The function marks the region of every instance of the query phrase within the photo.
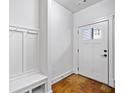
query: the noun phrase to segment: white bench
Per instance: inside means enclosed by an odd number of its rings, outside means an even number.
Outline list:
[[[47,77],[41,74],[36,74],[26,77],[16,79],[12,80],[10,80],[10,93],[46,93],[47,89],[46,86],[47,88]]]

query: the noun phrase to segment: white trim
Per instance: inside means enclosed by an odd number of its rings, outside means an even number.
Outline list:
[[[46,93],[54,93],[52,92],[54,91],[50,90]]]
[[[77,28],[87,25],[99,22],[103,21],[108,20],[115,15],[113,14],[99,18],[94,19],[90,21],[86,22],[85,23],[78,26]]]
[[[35,74],[39,74],[41,72],[37,70],[31,70],[29,71],[23,72],[19,74],[11,76],[10,75],[10,80],[15,80],[21,78],[27,77]]]
[[[30,34],[39,34],[37,33],[41,30],[39,29],[31,28],[27,28],[18,26],[14,26],[10,25],[9,27],[9,31],[24,32],[26,32]]]
[[[114,59],[115,52],[114,49],[115,51],[114,43],[114,39],[115,37],[114,32],[115,34],[114,27],[114,15],[110,18],[109,19],[109,43],[110,41],[109,46],[109,86],[114,87],[115,87],[115,86],[114,82],[115,84],[114,77],[114,66],[115,60],[114,62],[115,57]]]
[[[40,29],[28,27],[21,26],[15,25],[9,25],[9,27],[17,28],[30,30],[33,31],[39,31]]]
[[[53,77],[51,84],[53,84],[59,81],[72,74],[73,72],[73,70],[70,70],[60,75],[55,77],[54,79]]]

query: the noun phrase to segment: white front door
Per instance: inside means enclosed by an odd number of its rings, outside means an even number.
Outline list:
[[[100,22],[85,26],[79,28],[79,74],[81,74],[82,75],[93,79],[104,83],[107,84],[108,84],[108,73],[109,75],[108,66],[108,42],[109,44],[108,35],[108,29],[109,31],[108,25],[108,21],[102,21],[104,22]]]

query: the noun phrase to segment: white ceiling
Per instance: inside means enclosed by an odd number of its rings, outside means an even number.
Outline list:
[[[88,7],[100,1],[103,1],[101,0],[86,0],[86,2],[83,2],[83,0],[54,0],[69,10],[74,13],[80,11],[80,10]]]

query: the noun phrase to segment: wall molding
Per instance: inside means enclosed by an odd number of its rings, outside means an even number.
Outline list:
[[[55,77],[55,78],[52,79],[51,84],[51,85],[54,84],[59,81],[65,78],[73,73],[73,70],[70,70],[60,75]]]
[[[37,39],[38,37],[37,41],[35,42],[39,42],[39,36],[38,38],[39,35],[38,36],[40,29],[30,28],[23,27],[14,25],[9,25],[9,31],[16,32],[18,33],[18,31],[21,35],[22,33],[22,72],[17,74],[10,75],[9,79],[12,80],[19,79],[17,78],[22,78],[26,76],[31,76],[29,75],[35,74],[40,72],[41,71],[36,68],[31,69],[27,71],[24,71],[24,57],[25,53],[24,55],[25,51],[24,48],[24,44],[26,36],[25,34],[28,34],[37,35]],[[39,62],[40,61],[36,62],[38,66]],[[38,51],[35,51],[38,53],[38,57],[39,55]]]
[[[41,30],[40,29],[32,28],[28,28],[20,26],[13,25],[9,25],[9,31],[24,32],[31,34],[39,34],[37,33]]]
[[[36,74],[40,73],[40,71],[38,70],[32,70],[24,72],[23,72],[19,74],[11,76],[10,75],[10,80],[14,80],[26,77]]]
[[[54,91],[50,90],[46,93],[54,93],[52,92]]]

